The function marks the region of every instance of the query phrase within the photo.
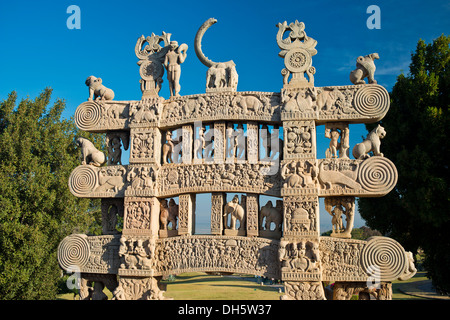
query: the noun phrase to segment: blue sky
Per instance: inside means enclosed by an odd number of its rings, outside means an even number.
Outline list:
[[[67,105],[64,117],[73,116],[77,106],[88,98],[88,89],[84,83],[91,74],[102,78],[105,85],[115,91],[115,100],[140,100],[139,69],[134,51],[136,40],[142,35],[172,33],[172,39],[189,46],[187,59],[182,66],[180,95],[204,93],[207,68],[197,59],[194,50],[194,37],[199,27],[209,18],[214,17],[219,21],[207,31],[203,39],[202,48],[206,56],[215,61],[234,60],[239,76],[238,91],[279,91],[282,86],[283,59],[278,56],[279,49],[276,43],[277,23],[285,21],[289,23],[296,20],[305,22],[307,35],[317,40],[317,55],[312,58],[316,69],[315,86],[350,85],[349,76],[358,56],[376,52],[380,54],[375,79],[390,91],[400,73],[407,73],[411,55],[419,39],[430,42],[443,33],[450,34],[450,2],[433,0],[423,1],[237,1],[101,1],[59,0],[55,1],[1,1],[0,9],[0,100],[6,99],[9,92],[16,90],[20,98],[37,96],[46,86],[54,88],[53,97],[65,99]],[[66,22],[70,15],[66,12],[69,5],[77,5],[81,11],[81,29],[67,29]],[[368,29],[366,23],[371,14],[365,12],[371,4],[380,7],[381,29]],[[352,125],[350,145],[361,141],[361,136],[366,134],[363,125]],[[323,137],[324,129],[318,127],[318,156],[322,157],[329,141]],[[321,212],[322,232],[329,229],[329,215]],[[170,90],[165,79],[160,95],[168,99]],[[363,225],[363,221],[357,219],[355,226]]]

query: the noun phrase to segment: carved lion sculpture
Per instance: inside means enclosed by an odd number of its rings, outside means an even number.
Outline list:
[[[374,61],[375,59],[379,59],[378,53],[374,53],[364,56],[360,56],[357,58],[356,69],[350,73],[350,81],[354,84],[365,84],[364,78],[367,78],[369,84],[375,84],[378,82],[374,79],[374,75],[376,68]]]
[[[357,159],[364,159],[369,157],[368,153],[373,151],[374,155],[383,157],[383,153],[380,152],[381,139],[385,138],[386,133],[385,129],[379,124],[375,129],[372,130],[364,141],[355,145],[352,152],[353,156]]]
[[[104,153],[100,151],[87,139],[81,137],[76,140],[76,142],[77,146],[81,148],[82,162],[83,165],[88,164],[96,166],[100,166],[106,162],[106,158]]]
[[[114,91],[106,87],[102,84],[102,80],[101,78],[97,78],[94,76],[89,76],[86,81],[85,83],[89,88],[89,96],[88,101],[97,100],[112,100],[114,97]]]

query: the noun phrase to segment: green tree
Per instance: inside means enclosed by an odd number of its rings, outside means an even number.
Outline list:
[[[450,294],[450,238],[448,234],[450,227],[449,153],[450,63],[449,36],[442,35],[429,44],[420,39],[412,58],[408,75],[400,74],[391,92],[391,108],[381,123],[388,133],[383,140],[381,148],[384,155],[395,163],[399,176],[396,188],[383,198],[361,198],[358,202],[360,213],[370,227],[401,242],[407,250],[415,252],[420,246],[426,254],[424,265],[434,284],[442,293]],[[374,126],[369,124],[366,129],[371,130]]]
[[[86,232],[93,221],[91,213],[98,211],[98,204],[87,199],[78,199],[71,194],[68,188],[68,178],[73,169],[80,164],[79,158],[80,152],[76,149],[75,138],[79,134],[72,120],[61,120],[61,114],[65,107],[65,102],[59,99],[49,108],[52,90],[47,87],[34,101],[28,98],[23,100],[16,106],[17,94],[13,91],[7,99],[0,102],[0,183],[1,187],[0,198],[0,299],[54,299],[58,289],[58,280],[61,274],[57,261],[57,246],[64,237],[73,232]]]

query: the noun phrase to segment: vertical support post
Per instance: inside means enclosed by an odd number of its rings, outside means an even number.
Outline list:
[[[250,237],[257,237],[259,233],[258,223],[259,219],[258,220],[259,212],[259,195],[257,194],[247,194],[246,201],[246,220],[247,236]]]
[[[214,122],[214,162],[217,163],[224,163],[225,161],[226,142],[225,137],[225,132],[226,128],[225,123],[224,121]]]
[[[179,197],[179,220],[178,235],[192,235],[193,231],[193,222],[194,216],[193,218],[195,207],[195,194],[180,194]]]
[[[224,193],[212,193],[211,196],[211,234],[216,235],[222,235],[223,231],[223,209],[224,207],[226,194]]]
[[[258,134],[259,128],[258,123],[254,122],[248,122],[247,125],[247,159],[249,163],[257,163],[258,161],[258,149],[259,151],[258,144]]]

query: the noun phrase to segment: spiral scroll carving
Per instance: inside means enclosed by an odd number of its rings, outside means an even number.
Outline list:
[[[371,193],[380,194],[385,194],[389,192],[396,185],[397,181],[397,171],[395,166],[389,159],[382,157],[378,156],[374,156],[367,159],[361,163],[358,176],[359,182],[363,188]]]
[[[72,268],[77,267],[80,269],[88,262],[90,254],[90,249],[89,244],[84,235],[71,235],[63,239],[58,248],[57,257],[58,255],[58,261],[62,269],[69,271],[74,269]]]
[[[70,190],[74,195],[78,196],[82,196],[87,195],[92,192],[98,185],[98,176],[96,171],[91,166],[87,165],[83,165],[74,169],[74,170],[69,178],[69,186]]]
[[[369,275],[382,281],[392,281],[398,279],[405,271],[407,267],[407,259],[406,254],[402,246],[394,240],[386,237],[373,237],[369,239],[367,244],[361,252],[361,265],[364,271]]]
[[[96,127],[100,120],[102,115],[101,106],[97,103],[93,101],[89,101],[81,104],[77,107],[74,118],[75,118],[75,123],[79,129],[84,130],[88,130]]]
[[[356,92],[354,99],[354,105],[357,112],[364,116],[371,117],[376,117],[383,116],[388,110],[390,104],[390,100],[389,95],[385,88],[381,86],[377,85],[371,85],[363,87]]]

